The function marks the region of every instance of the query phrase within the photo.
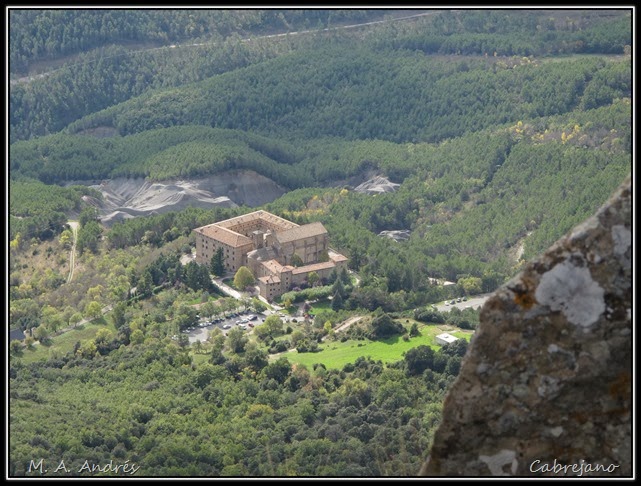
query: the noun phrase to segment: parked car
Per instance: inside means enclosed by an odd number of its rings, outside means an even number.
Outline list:
[[[231,325],[230,324],[226,324],[222,327],[225,329],[230,329],[231,327]]]

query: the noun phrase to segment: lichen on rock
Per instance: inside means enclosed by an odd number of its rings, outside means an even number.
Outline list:
[[[605,310],[604,298],[604,291],[592,278],[588,269],[574,266],[571,261],[564,261],[542,275],[535,294],[536,299],[540,304],[549,306],[552,311],[562,311],[570,322],[579,326],[588,327],[595,323]]]

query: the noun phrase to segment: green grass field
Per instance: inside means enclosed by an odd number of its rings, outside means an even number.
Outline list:
[[[328,300],[324,300],[319,302],[312,304],[310,309],[309,312],[310,315],[315,315],[319,312],[323,310],[331,310],[331,302]]]
[[[427,345],[436,350],[441,347],[435,343],[435,336],[444,332],[448,332],[457,337],[470,341],[473,331],[463,331],[455,327],[444,325],[427,325],[419,323],[420,335],[412,338],[408,341],[404,341],[401,335],[378,341],[361,341],[349,340],[344,342],[336,341],[329,341],[320,345],[321,351],[316,353],[299,353],[294,350],[277,356],[285,356],[290,362],[305,365],[310,369],[314,363],[323,363],[327,368],[342,369],[345,364],[352,363],[359,357],[368,356],[375,360],[381,360],[384,364],[401,360],[406,351],[420,345]],[[405,324],[408,328],[414,321],[410,320],[410,324]]]
[[[62,334],[51,339],[51,345],[36,344],[33,350],[24,350],[21,358],[24,363],[29,363],[41,360],[46,360],[50,355],[51,350],[55,350],[60,356],[72,351],[76,342],[82,342],[88,340],[93,339],[99,330],[105,328],[112,332],[115,336],[117,332],[111,320],[107,320],[103,317],[90,323],[85,324]]]

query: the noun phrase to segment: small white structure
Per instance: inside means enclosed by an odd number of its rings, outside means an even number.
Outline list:
[[[452,343],[458,340],[456,337],[448,333],[443,333],[436,336],[436,343],[439,345],[444,345]]]

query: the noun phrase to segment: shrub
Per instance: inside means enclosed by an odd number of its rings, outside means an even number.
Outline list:
[[[443,315],[439,312],[430,308],[423,308],[421,309],[416,309],[414,315],[415,320],[422,322],[431,323],[445,323],[445,319]]]

